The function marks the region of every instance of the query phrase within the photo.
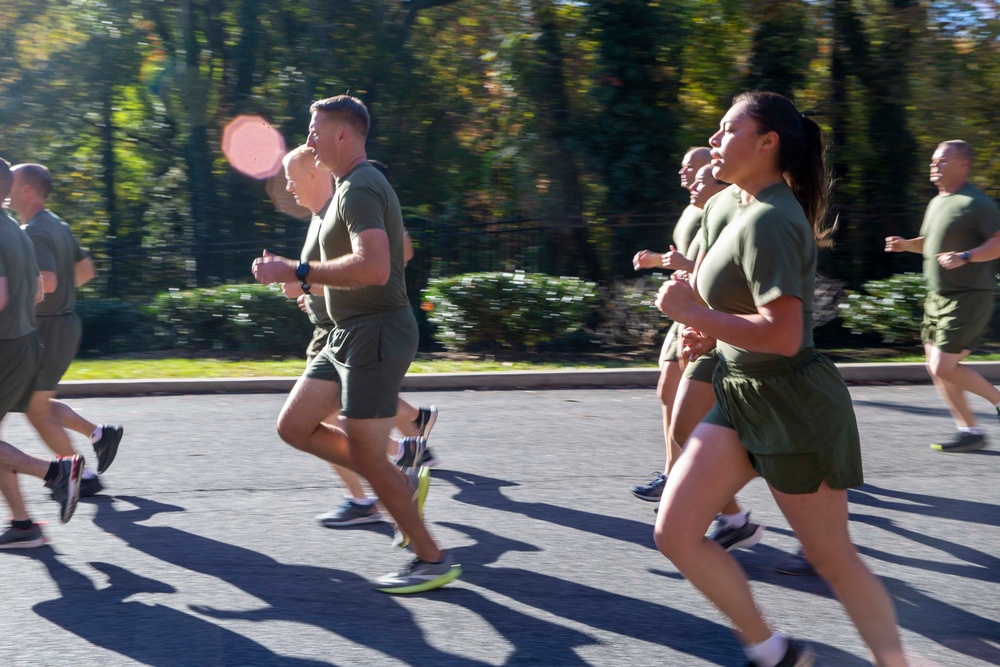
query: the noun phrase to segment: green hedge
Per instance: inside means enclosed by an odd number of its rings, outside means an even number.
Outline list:
[[[171,337],[149,312],[124,302],[108,299],[79,299],[76,305],[76,310],[82,321],[82,335],[80,349],[80,356],[101,356],[105,355],[155,351],[169,347]]]
[[[920,327],[923,316],[923,304],[927,291],[924,275],[915,273],[904,273],[882,280],[869,281],[863,285],[864,293],[846,291],[847,299],[840,304],[840,312],[845,327],[855,334],[877,334],[884,343],[895,344],[920,343]]]
[[[573,277],[556,277],[540,274],[517,273],[475,273],[445,278],[431,279],[423,294],[425,310],[429,310],[428,321],[435,326],[434,338],[448,350],[474,351],[504,348],[534,351],[541,346],[574,344],[589,338],[586,328],[599,303],[596,284]]]
[[[170,338],[168,347],[191,350],[221,352],[263,352],[273,356],[302,356],[311,336],[312,326],[307,317],[293,302],[282,295],[279,287],[241,284],[183,291],[173,290],[158,294],[147,309]]]

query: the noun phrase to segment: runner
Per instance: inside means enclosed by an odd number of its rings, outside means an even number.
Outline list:
[[[773,631],[765,621],[740,566],[704,533],[718,508],[754,477],[762,475],[814,567],[833,589],[881,667],[906,666],[893,605],[882,584],[864,565],[849,538],[846,489],[863,483],[859,437],[849,392],[834,365],[814,350],[812,338],[812,303],[816,264],[816,238],[825,216],[828,179],[824,165],[822,131],[813,121],[801,115],[787,99],[774,93],[752,92],[739,95],[711,139],[714,175],[741,188],[740,210],[707,253],[695,277],[695,287],[708,306],[699,305],[689,282],[668,280],[658,295],[657,305],[666,315],[688,324],[698,335],[687,345],[705,351],[717,340],[720,361],[713,380],[717,403],[694,432],[667,481],[654,534],[657,547],[734,625],[752,667],[813,666],[814,651]]]
[[[0,210],[0,423],[9,412],[26,410],[41,363],[41,342],[36,330],[35,304],[43,299],[42,284],[30,239],[6,213]],[[19,549],[40,547],[47,541],[40,526],[31,519],[21,494],[17,474],[28,474],[42,479],[61,505],[60,518],[63,522],[69,521],[75,510],[79,496],[84,459],[76,455],[47,462],[24,453],[8,443],[0,441],[0,490],[12,513],[11,525],[0,537],[0,549]],[[9,163],[0,158],[0,202],[6,198],[11,188],[12,178]]]
[[[336,192],[320,230],[321,261],[302,262],[265,253],[253,263],[253,275],[263,284],[298,280],[307,294],[313,286],[323,286],[328,312],[336,325],[324,350],[314,359],[291,392],[278,419],[278,433],[288,444],[333,463],[351,468],[367,480],[398,524],[416,558],[398,573],[376,580],[376,589],[389,593],[414,593],[439,587],[457,578],[462,570],[449,553],[439,548],[427,530],[419,513],[427,485],[420,482],[416,494],[406,478],[385,456],[385,445],[393,424],[401,382],[417,348],[417,325],[406,295],[403,262],[403,225],[399,202],[385,178],[367,160],[365,144],[369,123],[368,111],[359,99],[343,95],[313,103],[308,144],[315,150],[317,163],[330,170],[337,179]],[[327,423],[334,412],[341,417],[336,424]]]
[[[289,152],[283,159],[287,190],[292,193],[297,202],[311,211],[312,217],[300,258],[301,262],[320,261],[319,230],[333,195],[333,183],[330,173],[317,166],[313,149],[305,144]],[[342,481],[347,493],[342,503],[331,511],[317,516],[316,520],[325,527],[338,528],[380,522],[383,518],[376,505],[377,497],[367,495],[358,475],[348,468],[331,463],[332,468]],[[324,298],[318,294],[306,294],[297,280],[282,283],[282,290],[285,296],[296,300],[300,309],[307,314],[314,327],[314,332],[306,351],[307,363],[311,362],[325,347],[334,325],[327,312]],[[437,417],[437,407],[416,408],[399,399],[396,425],[405,435],[427,437]],[[395,439],[390,438],[387,452],[396,459],[404,452]],[[405,253],[406,259],[413,255],[411,250]],[[425,466],[429,450],[425,447]]]
[[[59,456],[71,456],[76,453],[66,428],[80,433],[89,439],[97,455],[97,470],[84,469],[80,496],[91,496],[102,490],[103,486],[97,475],[106,471],[115,458],[123,431],[122,426],[92,423],[55,397],[58,384],[79,350],[82,329],[80,319],[75,311],[76,289],[96,277],[91,257],[79,245],[68,225],[46,208],[46,202],[52,186],[52,178],[48,169],[38,164],[20,164],[12,167],[13,183],[10,193],[10,208],[16,213],[33,244],[44,287],[45,298],[37,307],[38,331],[43,345],[41,370],[36,380],[35,391],[26,412],[27,418],[51,450]]]
[[[659,361],[660,372],[657,389],[657,393],[662,405],[663,428],[666,451],[664,469],[654,472],[649,482],[631,487],[630,491],[636,497],[647,502],[659,502],[671,461],[680,452],[673,449],[670,437],[671,413],[678,386],[686,361],[677,355],[679,324],[675,322],[668,331],[661,349]],[[684,210],[674,226],[670,250],[662,254],[645,249],[638,252],[633,259],[634,270],[657,268],[692,271],[697,254],[699,234],[702,222],[702,207],[691,202]],[[693,194],[697,172],[710,163],[710,153],[707,147],[691,147],[684,156],[679,173],[681,186]]]
[[[940,191],[927,206],[919,237],[907,239],[897,236],[886,237],[885,252],[914,252],[923,254],[928,293],[925,300],[922,333],[928,371],[939,393],[952,415],[958,431],[951,441],[931,445],[932,449],[945,452],[968,452],[986,447],[986,438],[968,404],[966,391],[990,401],[1000,420],[1000,391],[971,367],[961,363],[980,343],[990,324],[995,304],[996,274],[995,260],[1000,257],[1000,213],[995,202],[968,181],[972,157],[971,147],[964,141],[954,140],[941,143],[934,152],[930,166],[930,179]]]

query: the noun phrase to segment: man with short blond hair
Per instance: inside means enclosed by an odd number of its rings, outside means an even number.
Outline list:
[[[930,181],[937,186],[939,193],[928,205],[918,237],[908,239],[898,236],[886,237],[886,252],[922,252],[928,291],[925,301],[922,333],[928,371],[940,395],[952,414],[959,432],[951,441],[930,445],[935,451],[962,452],[980,449],[986,445],[985,436],[968,404],[965,394],[970,392],[989,401],[1000,416],[1000,391],[976,371],[961,362],[979,345],[989,326],[995,305],[996,271],[994,260],[1000,257],[1000,213],[995,202],[968,181],[972,158],[971,148],[966,141],[952,140],[938,144],[930,164]]]

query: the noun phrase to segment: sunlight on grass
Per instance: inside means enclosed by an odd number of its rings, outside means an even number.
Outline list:
[[[75,360],[64,377],[65,380],[96,380],[119,379],[256,377],[282,376],[295,377],[301,374],[305,366],[305,361],[297,359],[278,361],[233,361],[218,359],[190,359],[175,358],[154,360],[104,359]],[[534,364],[527,362],[506,362],[475,360],[417,360],[410,366],[409,373],[486,372],[529,370],[590,369],[635,367],[639,368],[656,366],[648,362],[630,362],[614,361],[587,363],[554,363]]]
[[[94,359],[76,360],[65,375],[64,380],[91,380],[180,378],[296,377],[301,374],[306,362],[300,359],[273,361],[235,361],[220,359],[198,359],[172,358],[168,359]],[[508,362],[476,360],[419,359],[410,366],[409,373],[464,373],[510,371],[625,368],[655,368],[654,362],[602,359],[553,363]],[[861,361],[923,362],[923,357],[911,355],[884,359],[857,359]],[[971,361],[1000,361],[1000,354],[971,355]],[[850,362],[849,354],[841,360]]]

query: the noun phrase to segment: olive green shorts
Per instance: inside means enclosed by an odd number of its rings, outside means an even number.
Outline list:
[[[38,331],[42,344],[42,365],[35,384],[35,391],[54,391],[78,352],[82,333],[82,323],[75,311],[61,315],[38,317]]]
[[[925,300],[921,334],[924,343],[930,343],[945,353],[958,354],[966,350],[973,350],[978,347],[990,324],[995,305],[995,299],[993,290],[972,290],[945,295],[935,292],[929,292]]]
[[[303,374],[308,378],[336,382],[340,385],[341,414],[350,419],[369,419],[390,418],[396,415],[399,390],[403,379],[416,353],[418,341],[417,323],[410,306],[385,313],[358,318],[343,326],[336,326],[329,336],[329,343],[310,363]]]
[[[15,339],[0,340],[0,421],[10,412],[24,412],[27,408],[34,392],[35,383],[41,364],[42,353],[40,339],[35,330],[29,334]]]
[[[717,403],[706,417],[705,422],[734,429],[748,454],[752,466],[774,489],[787,494],[815,493],[824,480],[834,489],[844,489],[861,485],[863,478],[859,433],[850,395],[838,369],[825,357],[810,348],[801,351],[794,357],[752,364],[739,364],[720,360],[713,382]]]
[[[705,383],[712,383],[715,371],[719,361],[718,353],[714,349],[706,354],[700,356],[692,362],[687,365],[684,371],[684,377],[688,379]]]
[[[330,334],[334,327],[332,326],[314,325],[313,335],[307,348],[306,353],[307,362],[311,362],[327,345]]]
[[[661,368],[665,363],[678,361],[679,335],[681,325],[675,321],[669,329],[662,344],[658,360],[658,364]]]

